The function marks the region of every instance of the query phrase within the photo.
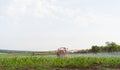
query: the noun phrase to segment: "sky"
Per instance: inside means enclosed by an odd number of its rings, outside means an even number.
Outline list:
[[[43,51],[54,50],[58,49],[60,47],[66,47],[69,49],[78,49],[78,50],[91,48],[92,45],[105,45],[105,42],[109,41],[110,42],[115,42],[120,45],[120,0],[0,0],[0,49],[21,50]]]

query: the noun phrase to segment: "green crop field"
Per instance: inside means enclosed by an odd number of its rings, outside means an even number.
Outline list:
[[[116,70],[120,68],[120,58],[118,57],[98,57],[100,58],[96,57],[83,57],[85,56],[75,57],[70,58],[68,57],[63,58],[51,57],[53,58],[47,57],[36,57],[30,56],[28,57],[14,57],[8,58],[4,57],[3,59],[1,56],[0,61],[0,70],[107,70],[105,69],[109,70],[114,69]]]

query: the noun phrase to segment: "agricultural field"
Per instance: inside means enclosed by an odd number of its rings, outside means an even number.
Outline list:
[[[119,70],[120,68],[120,57],[96,57],[84,56],[82,55],[77,57],[70,57],[70,54],[66,57],[62,58],[58,58],[54,55],[53,54],[51,59],[51,56],[47,55],[43,56],[39,55],[40,56],[31,56],[30,54],[26,54],[27,57],[19,57],[21,56],[25,56],[25,54],[17,55],[19,54],[14,55],[16,54],[4,54],[5,56],[4,58],[2,53],[1,55],[0,62],[0,70]],[[8,56],[11,58],[6,57]],[[74,54],[71,55],[72,56]]]

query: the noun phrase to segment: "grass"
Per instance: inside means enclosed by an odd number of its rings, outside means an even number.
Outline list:
[[[95,70],[103,68],[119,68],[120,64],[120,58],[110,57],[112,58],[102,57],[98,57],[100,58],[94,57],[84,57],[80,56],[82,57],[66,58],[68,57],[64,58],[55,58],[39,57],[34,57],[31,56],[27,57],[20,57],[4,58],[0,58],[0,70],[66,70],[67,67],[67,69],[80,70],[78,69],[82,70],[89,69]]]

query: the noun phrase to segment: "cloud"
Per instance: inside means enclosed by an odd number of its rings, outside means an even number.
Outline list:
[[[71,24],[83,26],[87,26],[91,24],[98,25],[110,24],[112,25],[114,23],[119,23],[120,21],[119,22],[119,17],[107,16],[105,14],[101,14],[99,11],[99,13],[93,9],[91,8],[86,8],[82,9],[82,7],[71,8],[71,7],[64,6],[61,4],[60,4],[58,0],[11,0],[11,2],[7,5],[5,9],[2,8],[3,11],[4,9],[4,14],[5,14],[4,18],[8,18],[6,19],[12,23],[33,23],[33,22],[28,21],[30,20],[33,21],[31,20],[38,21],[34,23],[41,23],[39,24],[41,24],[45,22],[46,23],[56,24],[58,23],[65,24],[69,24],[67,25]]]
[[[32,0],[14,0],[9,4],[7,12],[9,14],[7,15],[14,16],[27,15],[25,14],[31,15],[35,17],[40,17],[49,16],[50,14],[51,9],[50,11],[50,9],[52,5],[50,4],[51,3],[46,0],[34,0],[36,1]]]
[[[23,21],[28,21],[32,19],[35,20],[33,19],[38,19],[38,20],[40,23],[39,19],[42,19],[46,21],[46,20],[50,19],[53,20],[49,22],[52,23],[55,21],[62,22],[65,24],[67,23],[70,24],[68,23],[77,24],[86,25],[90,23],[94,22],[93,13],[82,9],[80,8],[73,8],[62,6],[61,4],[57,4],[60,2],[56,0],[11,0],[11,3],[10,1],[9,5],[6,6],[6,9],[4,9],[4,13],[5,15],[3,16],[8,18],[8,21],[15,22],[15,23],[19,23]],[[89,13],[92,13],[92,15],[89,15]]]
[[[58,28],[59,24],[60,25],[64,27],[74,25],[74,27],[78,26],[82,27],[93,26],[91,25],[98,27],[105,27],[109,25],[112,26],[116,24],[120,23],[119,17],[117,17],[114,15],[107,14],[103,13],[101,13],[97,11],[96,10],[89,7],[88,8],[76,7],[72,8],[67,6],[62,5],[60,1],[56,0],[11,0],[11,2],[3,8],[2,6],[1,10],[4,11],[1,15],[2,19],[5,19],[1,21],[11,24],[24,24],[24,26],[27,26],[29,24],[35,24],[39,26],[44,27]]]
[[[54,48],[59,45],[61,46],[69,43],[73,46],[77,46],[79,47],[80,43],[79,45],[80,42],[83,43],[83,46],[86,46],[86,42],[88,42],[87,46],[88,45],[89,47],[89,41],[93,41],[95,42],[99,40],[100,39],[101,41],[110,39],[112,40],[115,37],[113,37],[115,34],[116,39],[118,39],[120,33],[118,32],[119,28],[120,25],[115,25],[120,23],[119,17],[117,17],[113,14],[114,15],[106,15],[105,13],[101,13],[101,11],[97,11],[97,10],[90,7],[86,8],[82,7],[81,5],[76,7],[64,6],[68,4],[63,5],[61,0],[10,0],[9,3],[5,4],[2,5],[0,9],[0,25],[2,33],[1,38],[6,41],[3,42],[1,39],[1,43],[2,41],[3,45],[10,46],[18,46],[15,48],[19,47],[24,49],[25,48],[27,49],[31,47],[31,51],[33,48],[33,47],[31,46],[37,45],[34,48],[38,48],[39,46],[43,46],[46,50],[46,47],[51,46],[55,46]],[[14,40],[14,42],[11,41],[11,40],[15,39]],[[14,43],[15,41],[16,45],[14,45]],[[74,1],[76,3],[77,1],[78,0]],[[3,23],[7,23],[8,24],[3,24]],[[67,2],[65,3],[70,3],[68,2]],[[5,43],[10,43],[8,44]],[[112,38],[111,38],[111,34]]]

